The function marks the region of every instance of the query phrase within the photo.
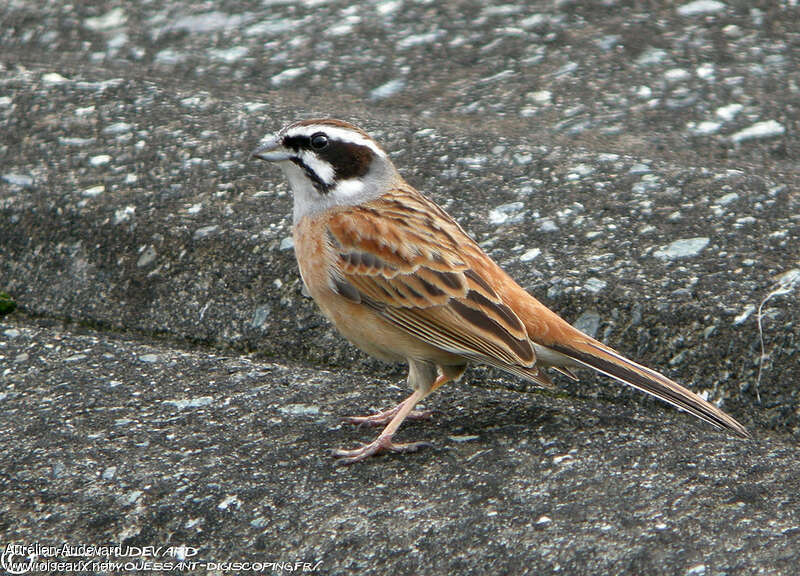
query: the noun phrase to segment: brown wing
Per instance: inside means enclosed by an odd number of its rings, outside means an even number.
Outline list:
[[[475,259],[488,258],[481,250],[441,208],[412,190],[395,190],[373,201],[339,210],[328,220],[328,238],[336,259],[330,283],[338,293],[352,300],[365,303],[398,327],[439,348],[475,360],[491,364],[544,384],[548,381],[535,367],[535,355],[524,325],[510,307],[505,304],[487,281],[468,262]]]

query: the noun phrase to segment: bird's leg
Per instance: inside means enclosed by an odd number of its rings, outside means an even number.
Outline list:
[[[385,451],[400,452],[408,452],[415,451],[429,443],[423,442],[396,444],[392,440],[393,435],[412,410],[414,406],[434,389],[450,379],[446,375],[440,375],[430,388],[418,388],[404,401],[397,408],[389,423],[381,433],[373,442],[355,450],[334,450],[333,455],[338,458],[340,463],[349,464],[364,460],[369,457]]]
[[[398,404],[393,408],[387,410],[379,411],[374,414],[366,416],[356,416],[343,418],[344,422],[357,425],[377,426],[386,424],[391,421],[407,402],[411,400],[410,396]],[[406,419],[413,420],[417,420],[430,419],[432,415],[432,411],[428,410],[421,411],[413,410],[407,414]]]

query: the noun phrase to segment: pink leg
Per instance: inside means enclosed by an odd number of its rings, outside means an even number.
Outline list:
[[[393,435],[418,402],[426,396],[430,391],[435,389],[449,379],[443,375],[437,378],[430,390],[424,391],[417,389],[404,401],[396,408],[390,422],[377,438],[373,442],[355,450],[336,450],[332,453],[335,457],[340,458],[339,462],[343,464],[349,464],[365,460],[369,457],[385,451],[402,452],[415,451],[428,443],[422,442],[399,444],[392,442]]]
[[[344,422],[351,424],[373,426],[384,425],[391,421],[396,415],[411,398],[411,396],[391,409],[380,411],[374,414],[367,416],[356,416],[343,418]],[[417,420],[430,419],[432,415],[432,411],[428,410],[422,411],[413,410],[407,414],[406,419],[413,420]]]

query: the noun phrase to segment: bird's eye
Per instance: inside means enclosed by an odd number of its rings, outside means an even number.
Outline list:
[[[311,147],[316,150],[321,150],[327,147],[329,142],[328,138],[325,134],[320,132],[321,133],[316,133],[311,136],[310,141]]]

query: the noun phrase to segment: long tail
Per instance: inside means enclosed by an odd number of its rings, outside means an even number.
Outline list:
[[[655,371],[629,360],[610,348],[584,335],[582,339],[573,346],[550,343],[548,347],[568,357],[581,365],[591,368],[656,397],[686,411],[720,429],[726,430],[739,437],[750,438],[749,432],[736,420],[712,404],[706,401],[696,394]]]
[[[751,437],[747,430],[733,418],[715,406],[704,400],[696,394],[655,371],[632,361],[572,326],[528,293],[494,263],[489,272],[497,278],[502,290],[501,295],[506,304],[512,308],[522,321],[534,346],[544,348],[545,354],[537,347],[537,363],[564,371],[571,377],[570,368],[577,364],[596,370],[686,411],[718,428],[743,438]],[[548,349],[556,354],[547,355]]]

